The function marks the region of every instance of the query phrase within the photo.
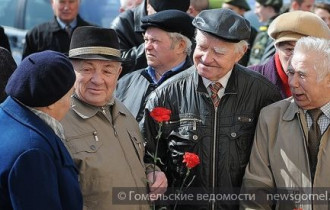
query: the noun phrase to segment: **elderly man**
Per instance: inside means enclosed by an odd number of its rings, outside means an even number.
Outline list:
[[[78,28],[73,34],[69,54],[77,76],[74,93],[72,97],[72,106],[67,116],[63,121],[66,139],[65,143],[69,149],[79,171],[80,184],[84,200],[84,206],[88,209],[109,210],[107,209],[126,210],[148,209],[149,207],[145,201],[139,200],[129,203],[130,199],[116,206],[118,196],[115,191],[123,188],[141,195],[147,192],[147,183],[151,188],[151,193],[160,193],[166,189],[167,181],[163,172],[154,171],[152,166],[145,165],[143,161],[144,151],[144,143],[140,133],[139,127],[135,119],[120,101],[114,98],[113,95],[119,75],[122,68],[120,63],[124,61],[120,55],[118,38],[114,30],[89,26]],[[146,172],[149,179],[147,180]]]
[[[151,94],[146,106],[145,116],[141,123],[141,127],[147,143],[148,154],[157,154],[163,164],[158,165],[165,170],[170,187],[187,189],[187,186],[194,187],[200,194],[207,196],[220,190],[233,190],[240,187],[247,162],[249,158],[256,122],[261,108],[280,99],[280,95],[275,86],[262,76],[247,69],[237,63],[245,53],[248,44],[245,40],[250,37],[250,25],[243,17],[228,9],[203,10],[193,21],[193,25],[197,28],[196,37],[196,46],[193,58],[194,66],[168,80]],[[235,201],[223,202],[210,202],[196,199],[189,202],[187,206],[177,205],[178,209],[236,209]],[[164,107],[172,111],[170,120],[162,125],[162,133],[158,142],[156,138],[160,123],[155,122],[148,113],[156,107]],[[190,169],[187,177],[187,168],[182,161],[185,151],[197,154],[201,160],[200,165]]]
[[[23,58],[30,54],[46,50],[52,50],[64,53],[68,53],[70,44],[71,34],[77,27],[84,26],[93,25],[85,21],[78,15],[80,0],[51,0],[51,5],[55,15],[54,19],[48,22],[38,25],[33,28],[26,34],[25,43],[23,51]]]
[[[260,73],[270,80],[274,84],[279,88],[282,96],[284,98],[291,96],[291,92],[289,87],[287,74],[287,69],[289,61],[292,55],[293,49],[296,43],[301,37],[310,36],[327,39],[330,39],[330,30],[324,22],[316,15],[310,12],[300,11],[292,11],[294,12],[285,13],[279,16],[270,24],[268,32],[269,36],[274,40],[274,44],[276,49],[275,55],[264,64],[248,67],[251,69]]]
[[[192,23],[192,19],[187,13],[177,10],[165,10],[146,17],[142,18],[142,27],[145,31],[144,36],[145,44],[145,48],[148,66],[147,68],[138,70],[124,76],[118,82],[116,95],[132,113],[135,118],[139,121],[142,119],[147,97],[154,90],[167,79],[188,68],[193,64],[189,56],[191,53],[191,47],[195,29]]]
[[[141,27],[141,19],[146,16],[165,10],[172,9],[176,9],[185,12],[188,10],[190,4],[190,0],[143,0],[143,2],[137,7],[131,10],[128,10],[122,13],[116,18],[112,21],[110,28],[112,28],[117,32],[120,42],[120,48],[122,51],[122,57],[129,59],[123,66],[123,70],[121,75],[143,68],[147,67],[147,64],[144,46],[144,41],[142,33],[143,29]]]
[[[245,193],[256,193],[257,200],[241,202],[244,209],[271,209],[272,201],[276,202],[276,209],[329,209],[329,201],[322,200],[321,196],[328,196],[327,190],[330,186],[330,173],[329,169],[330,153],[330,73],[329,69],[330,57],[330,40],[311,37],[304,37],[297,41],[288,70],[289,83],[292,93],[292,97],[266,107],[261,111],[254,139],[250,160],[245,173],[242,190]],[[280,193],[290,196],[292,200],[275,200],[272,196],[277,191],[277,198],[284,197]]]
[[[10,78],[5,89],[8,97],[0,106],[0,185],[0,209],[4,210],[21,209],[27,210],[46,209],[55,210],[64,209],[81,210],[83,203],[78,181],[78,175],[74,164],[67,149],[61,140],[64,136],[62,125],[59,122],[70,108],[70,98],[75,80],[75,74],[72,65],[67,57],[60,53],[52,51],[46,51],[33,54],[22,61]]]

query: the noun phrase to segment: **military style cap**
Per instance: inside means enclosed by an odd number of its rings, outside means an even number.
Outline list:
[[[240,8],[247,10],[245,11],[248,11],[250,10],[250,7],[246,1],[247,0],[226,0],[223,2]]]
[[[226,41],[236,43],[240,41],[249,39],[251,30],[250,23],[243,17],[242,17],[231,10],[222,8],[223,9],[216,9],[204,10],[195,17],[193,21],[193,25],[198,29],[209,33],[217,37]]]
[[[142,29],[146,30],[149,27],[156,27],[168,32],[176,32],[181,34],[191,39],[193,38],[195,29],[192,23],[193,18],[186,13],[178,10],[165,10],[148,16],[146,16],[141,19],[142,25],[141,24]]]
[[[264,6],[269,6],[274,7],[280,9],[282,6],[283,5],[283,1],[281,0],[257,0],[255,1]]]
[[[327,25],[323,20],[313,13],[304,11],[291,11],[293,12],[284,13],[273,20],[268,29],[269,36],[275,40],[275,44],[285,41],[296,41],[302,37],[309,36],[317,37],[319,38],[330,39],[330,30]]]
[[[149,4],[155,9],[155,11],[159,12],[164,10],[175,9],[180,10],[184,12],[186,12],[188,9],[190,4],[190,0],[149,0]]]

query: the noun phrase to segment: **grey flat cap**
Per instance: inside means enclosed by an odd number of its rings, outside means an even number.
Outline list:
[[[251,29],[250,24],[244,17],[242,17],[231,10],[222,8],[223,9],[216,9],[204,10],[195,17],[193,21],[193,25],[198,29],[209,33],[228,42],[232,42],[236,43],[242,40],[249,40],[250,36]]]

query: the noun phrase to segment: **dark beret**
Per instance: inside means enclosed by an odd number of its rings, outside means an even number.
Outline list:
[[[8,82],[5,90],[7,94],[24,104],[31,107],[45,107],[54,103],[60,99],[73,87],[75,80],[75,73],[72,65],[68,57],[61,53],[49,50],[31,54],[22,61],[10,78]]]
[[[159,28],[168,32],[176,32],[181,34],[191,39],[193,38],[195,29],[192,23],[193,18],[185,12],[184,12],[177,10],[165,10],[148,16],[146,16],[141,19],[142,25],[141,24],[142,29],[146,30],[149,27],[154,27]]]
[[[247,0],[226,0],[222,3],[225,3],[241,8],[247,11],[251,10],[250,9],[250,7],[246,1]]]
[[[190,0],[149,0],[149,4],[154,8],[156,12],[159,12],[164,10],[175,9],[180,10],[184,12],[186,12],[188,9],[190,5]]]
[[[281,0],[257,0],[255,1],[264,6],[269,6],[279,9],[282,7],[283,3],[283,1]]]
[[[245,18],[237,14],[231,10],[222,8],[223,9],[216,9],[204,10],[195,17],[193,21],[193,25],[198,29],[209,33],[228,42],[232,42],[236,43],[242,40],[249,40],[250,36],[251,29],[250,24]]]

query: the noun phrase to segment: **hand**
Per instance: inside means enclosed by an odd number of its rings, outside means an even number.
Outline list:
[[[151,200],[157,200],[159,196],[165,193],[167,189],[168,183],[167,184],[167,179],[164,173],[160,171],[154,171],[156,172],[151,172],[147,174],[147,177],[149,185],[150,191],[149,195]],[[155,180],[152,179],[155,177]]]

